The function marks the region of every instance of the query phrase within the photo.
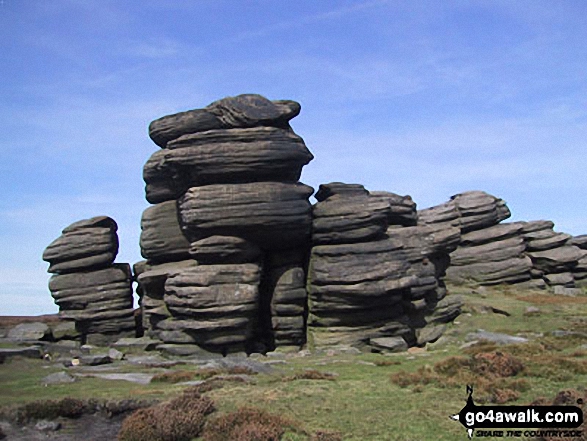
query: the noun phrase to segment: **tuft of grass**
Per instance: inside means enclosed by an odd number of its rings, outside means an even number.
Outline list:
[[[301,380],[325,380],[332,381],[336,380],[337,374],[333,373],[326,372],[322,372],[314,369],[308,369],[297,373],[292,376],[283,377],[282,381],[286,382],[290,381]]]
[[[34,401],[21,406],[16,413],[16,419],[17,423],[22,424],[26,423],[30,421],[45,419],[54,419],[59,417],[72,418],[78,418],[87,410],[87,406],[84,401],[77,399],[67,397],[60,400],[48,400]]]
[[[377,366],[392,366],[399,365],[402,363],[401,362],[394,360],[376,360],[372,362]]]
[[[177,371],[173,371],[158,373],[152,378],[151,382],[158,383],[176,383],[190,381],[196,378],[197,376],[196,372],[192,371],[185,371],[179,370]]]
[[[255,375],[256,372],[245,366],[232,366],[234,367],[222,368],[204,368],[193,371],[187,370],[183,370],[169,371],[156,374],[151,381],[155,383],[177,383],[195,380],[196,379],[207,380],[220,375]]]
[[[318,430],[311,436],[310,441],[342,441],[343,439],[342,434],[339,433],[341,432],[334,432],[328,431]]]

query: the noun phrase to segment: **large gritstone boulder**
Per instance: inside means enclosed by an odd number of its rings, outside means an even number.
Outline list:
[[[418,210],[418,225],[433,225],[445,228],[455,227],[461,229],[461,215],[455,202],[453,200],[439,205],[421,210]]]
[[[444,281],[445,273],[450,263],[449,253],[455,250],[460,240],[460,229],[455,227],[449,228],[444,228],[437,225],[424,225],[404,228],[389,228],[387,233],[389,237],[401,242],[410,265],[407,274],[413,276],[415,280],[411,286],[409,295],[403,298],[403,308],[406,314],[402,322],[408,322],[411,330],[410,338],[406,341],[411,345],[422,346],[439,338],[444,333],[444,324],[453,320],[460,314],[462,303],[460,298],[451,296],[447,301],[447,291]]]
[[[99,216],[93,218],[76,222],[63,230],[61,236],[50,244],[43,253],[43,260],[49,262],[49,272],[62,274],[93,269],[105,268],[112,264],[118,251],[117,223],[108,216]]]
[[[317,194],[320,201],[313,207],[312,240],[313,244],[333,244],[363,242],[377,239],[383,237],[387,229],[391,212],[389,201],[384,198],[372,198],[364,187],[357,185],[350,185],[345,189],[341,183],[322,184]]]
[[[355,346],[367,345],[370,338],[401,336],[410,332],[408,325],[395,322],[405,314],[402,305],[403,297],[409,297],[409,290],[416,278],[407,274],[410,264],[400,242],[392,239],[383,239],[378,241],[351,244],[319,245],[312,248],[309,269],[309,325],[312,329],[314,343],[318,346],[326,346],[336,344],[349,344]]]
[[[258,317],[259,301],[259,286],[261,275],[260,267],[255,264],[238,264],[236,265],[204,265],[191,267],[170,275],[165,282],[164,301],[172,317],[157,323],[157,336],[166,343],[197,345],[210,351],[224,353],[245,350],[254,337]]]
[[[302,184],[296,184],[273,182],[257,182],[242,184],[219,184],[190,188],[179,201],[180,220],[184,234],[193,242],[215,235],[226,236],[236,236],[253,242],[263,249],[286,249],[295,247],[309,240],[311,225],[311,207],[308,199],[313,192],[312,188]]]
[[[142,313],[142,326],[145,333],[151,337],[155,336],[155,331],[158,323],[167,318],[172,317],[164,301],[165,287],[165,281],[172,275],[174,275],[187,268],[197,266],[197,261],[189,260],[177,261],[159,264],[154,264],[144,261],[135,264],[133,268],[135,279],[137,282],[137,291]]]
[[[152,262],[166,262],[186,259],[190,257],[189,251],[190,243],[183,234],[180,228],[177,209],[177,205],[175,201],[167,201],[147,208],[143,213],[141,221],[141,229],[140,244],[142,256]]]
[[[168,198],[175,198],[190,187],[219,183],[235,183],[261,181],[298,182],[302,168],[314,158],[305,145],[303,140],[292,131],[268,127],[258,127],[246,129],[218,130],[187,135],[169,143],[166,149],[154,153],[144,167],[144,178],[147,184],[148,198],[151,202]]]
[[[284,100],[280,101],[271,101],[259,95],[251,94],[245,94],[234,97],[228,97],[214,102],[205,108],[188,111],[162,117],[152,122],[149,127],[149,135],[154,142],[161,147],[165,147],[167,143],[184,135],[218,129],[225,129],[259,127],[272,127],[288,129],[290,120],[300,113],[300,105],[293,101]]]
[[[578,247],[574,243],[580,243],[580,240],[573,243],[572,236],[564,233],[554,232],[554,222],[541,220],[539,221],[525,222],[522,234],[527,244],[527,255],[532,259],[532,274],[535,279],[542,279],[551,287],[560,286],[572,289],[575,285],[575,270],[577,273],[577,279],[581,280],[583,260],[587,256],[587,252]]]
[[[370,196],[375,199],[379,199],[388,202],[390,206],[388,217],[388,225],[414,226],[418,224],[418,213],[416,208],[416,204],[409,195],[403,196],[391,192],[379,191],[370,192]]]
[[[135,324],[131,283],[132,279],[131,271],[128,264],[115,264],[107,268],[93,271],[53,275],[49,282],[49,288],[54,299],[60,310],[59,315],[62,319],[76,321],[76,327],[86,338],[92,334],[102,334],[114,340],[122,336],[135,336]]]
[[[576,284],[582,286],[587,284],[587,255],[586,255],[580,259],[577,264],[573,269],[573,274]],[[571,246],[575,246],[583,250],[587,251],[587,235],[579,235],[572,238],[566,243]]]
[[[461,222],[461,229],[463,233],[492,226],[510,217],[511,213],[503,200],[482,191],[469,191],[452,196],[451,199],[456,206],[460,214]]]
[[[526,245],[522,236],[523,225],[519,223],[506,224],[506,223],[463,234],[458,249],[451,253],[451,265],[448,269],[447,274],[449,280],[459,283],[470,281],[485,285],[508,283],[521,283],[531,279],[532,262],[524,253],[526,249]]]

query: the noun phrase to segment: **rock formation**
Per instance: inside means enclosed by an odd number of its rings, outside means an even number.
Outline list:
[[[554,231],[552,221],[501,223],[511,215],[504,201],[479,190],[457,194],[444,204],[418,211],[411,197],[383,191],[370,192],[361,185],[336,182],[320,185],[314,206],[308,201],[314,190],[299,182],[303,167],[314,158],[301,139],[288,124],[301,110],[295,101],[271,101],[257,94],[223,98],[203,108],[166,116],[150,123],[149,135],[158,147],[143,167],[146,197],[151,206],[142,213],[140,247],[144,260],[133,265],[113,263],[118,250],[117,225],[111,218],[102,216],[71,224],[43,253],[53,275],[48,285],[64,319],[74,323],[83,340],[105,342],[143,332],[156,341],[158,349],[176,354],[250,352],[299,349],[307,343],[316,348],[350,347],[377,352],[398,351],[436,341],[460,312],[462,299],[448,294],[444,280],[490,285],[503,283],[570,290],[587,279],[587,236],[574,237]],[[142,321],[136,326],[132,303],[131,282],[136,280]]]
[[[483,192],[475,191],[454,195],[449,202],[419,212],[420,222],[445,228],[457,226],[461,229],[462,236],[457,249],[450,254],[450,266],[447,271],[447,280],[456,283],[472,282],[483,285],[508,284],[518,284],[525,287],[540,288],[559,286],[566,288],[575,288],[575,279],[581,280],[587,277],[583,268],[587,260],[582,260],[587,255],[576,244],[584,246],[585,241],[580,237],[573,243],[570,235],[553,231],[554,224],[549,221],[499,223],[510,217],[510,212],[504,201]]]
[[[49,282],[49,288],[54,299],[59,308],[59,315],[62,319],[74,321],[82,340],[92,342],[109,342],[125,336],[135,336],[135,323],[132,294],[132,276],[129,264],[113,264],[118,249],[117,224],[111,217],[101,216],[74,223],[63,230],[61,236],[50,244],[43,253],[43,259],[50,263],[49,272],[54,273]]]
[[[141,246],[146,262],[135,265],[143,314],[143,324],[150,335],[163,341],[168,349],[197,352],[199,348],[222,353],[280,346],[301,347],[305,342],[305,262],[311,234],[311,206],[309,202],[313,189],[298,182],[303,166],[313,159],[303,140],[289,127],[289,120],[299,113],[300,105],[292,101],[271,101],[258,95],[241,95],[220,100],[204,108],[163,117],[150,124],[150,137],[163,149],[154,153],[144,166],[147,201],[156,204],[143,214]]]
[[[444,330],[436,326],[444,321],[441,317],[431,318],[436,307],[446,294],[442,280],[448,261],[448,252],[457,245],[461,230],[446,231],[432,227],[406,226],[415,224],[417,219],[416,207],[411,198],[383,192],[369,193],[362,185],[354,184],[331,183],[322,185],[316,195],[318,202],[313,209],[312,248],[309,266],[308,284],[310,297],[309,306],[309,331],[315,346],[347,345],[370,348],[376,351],[394,351],[436,340]],[[460,306],[456,304],[454,309],[443,317],[449,322],[458,314]],[[430,325],[424,333],[420,331]]]

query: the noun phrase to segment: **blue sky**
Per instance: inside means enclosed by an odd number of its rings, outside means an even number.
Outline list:
[[[69,223],[103,213],[118,221],[121,247],[117,261],[133,263],[141,259],[138,247],[140,215],[148,205],[143,196],[142,165],[157,148],[146,135],[149,122],[163,115],[204,106],[217,99],[242,93],[260,93],[271,99],[294,99],[302,104],[302,112],[291,124],[316,157],[304,170],[302,181],[314,187],[329,181],[358,182],[373,190],[386,190],[411,195],[421,208],[442,203],[455,193],[479,188],[507,200],[515,220],[552,219],[557,230],[576,234],[587,233],[587,148],[587,3],[583,1],[507,0],[448,1],[180,0],[4,0],[0,2],[0,187],[3,193],[0,202],[0,316],[57,312],[47,288],[47,266],[41,259],[42,251]]]

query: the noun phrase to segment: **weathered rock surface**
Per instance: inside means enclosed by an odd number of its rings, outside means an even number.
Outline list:
[[[149,127],[149,135],[154,142],[161,147],[165,147],[169,141],[176,139],[183,135],[218,129],[244,128],[261,126],[281,128],[285,129],[289,128],[289,121],[300,113],[300,105],[293,101],[271,101],[259,95],[251,94],[245,94],[234,97],[228,97],[214,102],[205,108],[178,113],[160,118],[152,122]]]
[[[269,315],[271,319],[270,327],[272,340],[268,345],[277,347],[290,346],[301,348],[306,341],[307,292],[306,287],[306,276],[304,268],[305,250],[293,250],[287,253],[280,253],[275,256],[271,256],[265,261],[268,267],[263,296],[268,299]],[[265,309],[265,302],[261,302],[261,307]]]
[[[179,209],[182,228],[185,235],[193,242],[215,235],[226,236],[237,236],[255,243],[263,249],[286,249],[298,246],[302,243],[309,241],[311,225],[311,207],[308,199],[313,192],[312,188],[305,185],[273,182],[257,182],[242,184],[219,184],[190,188],[179,201]]]
[[[43,259],[50,264],[48,271],[52,273],[69,273],[83,270],[103,268],[112,264],[118,251],[117,225],[114,220],[106,216],[100,216],[77,222],[64,229],[61,236],[50,244],[43,253]]]
[[[38,322],[34,322],[30,323],[22,323],[10,329],[7,336],[9,339],[25,341],[44,340],[48,340],[52,338],[51,330],[46,323]]]
[[[487,285],[505,283],[521,283],[531,279],[532,262],[525,256],[526,244],[522,235],[523,225],[517,223],[507,224],[497,225],[463,234],[459,246],[451,255],[451,265],[447,272],[448,280],[459,283],[470,281]]]
[[[296,135],[293,131],[269,127],[255,127],[245,129],[215,130],[182,136],[168,144],[168,148],[154,153],[145,166],[144,177],[147,184],[157,186],[158,182],[175,191],[184,190],[190,187],[219,183],[240,183],[266,181],[297,182],[300,178],[302,167],[312,160],[313,156],[307,148],[302,138]]]
[[[234,350],[244,350],[254,335],[259,305],[259,286],[261,274],[260,267],[254,264],[242,264],[238,265],[205,265],[189,268],[170,276],[165,283],[165,303],[173,316],[156,324],[158,337],[166,343],[178,343],[195,344],[215,352],[230,352]]]
[[[418,225],[439,225],[448,228],[455,227],[461,229],[461,215],[457,206],[453,200],[439,205],[421,210],[418,210]]]
[[[192,243],[190,249],[191,256],[200,263],[204,264],[241,263],[245,263],[256,262],[260,260],[263,254],[259,247],[254,243],[238,237],[230,236],[211,236]]]
[[[189,251],[190,244],[180,229],[176,201],[167,201],[147,208],[143,213],[141,221],[141,229],[140,244],[142,256],[152,262],[160,262],[182,260],[190,258]]]
[[[584,250],[587,250],[587,234],[585,235],[581,235],[572,237],[567,243],[568,245],[575,246]]]
[[[370,192],[371,198],[389,202],[390,210],[388,216],[388,225],[414,226],[418,224],[418,213],[416,208],[416,204],[409,195],[403,196],[391,192],[379,191]]]
[[[511,213],[504,201],[482,191],[469,191],[452,196],[451,199],[455,204],[460,214],[461,222],[461,229],[463,233],[492,226],[510,217]]]
[[[157,323],[171,316],[164,301],[165,285],[167,278],[187,268],[197,266],[198,263],[194,260],[189,259],[183,261],[158,264],[150,264],[146,262],[140,262],[134,265],[134,273],[138,285],[137,292],[140,297],[140,302],[142,313],[142,323],[144,331],[147,335],[152,335]]]
[[[309,270],[309,325],[312,329],[314,341],[319,347],[335,344],[347,344],[356,345],[367,344],[370,338],[397,336],[409,332],[407,325],[394,322],[405,314],[402,304],[402,299],[407,296],[415,278],[407,274],[410,265],[399,241],[389,239],[355,244],[321,245],[312,248]]]
[[[545,251],[529,252],[528,254],[532,260],[534,267],[546,273],[556,273],[570,271],[577,265],[579,260],[585,257],[585,252],[579,248],[574,246],[565,245],[557,248],[550,249]]]
[[[342,183],[322,184],[318,192],[322,200],[313,206],[312,240],[313,244],[329,244],[363,242],[383,237],[388,226],[391,210],[388,198],[372,198],[367,191],[356,184],[351,184],[346,192]]]
[[[108,268],[95,271],[57,275],[52,276],[49,282],[49,288],[54,299],[60,310],[59,314],[61,318],[75,321],[77,329],[84,334],[94,333],[115,334],[125,331],[134,331],[135,327],[132,304],[132,291],[131,287],[132,275],[128,264],[115,264]]]

